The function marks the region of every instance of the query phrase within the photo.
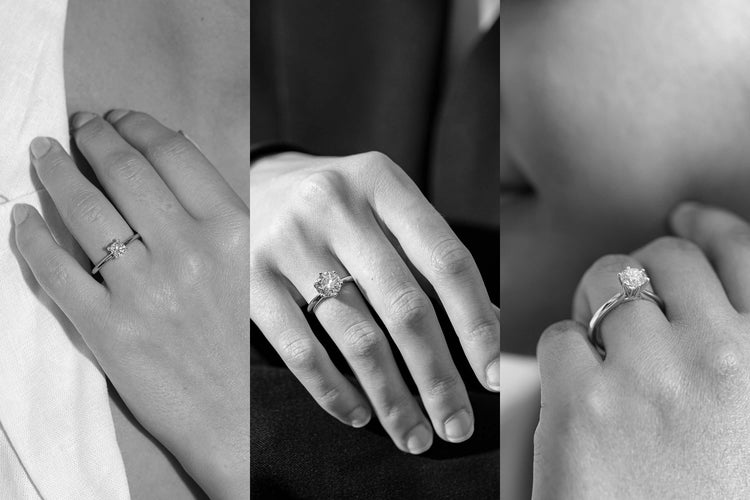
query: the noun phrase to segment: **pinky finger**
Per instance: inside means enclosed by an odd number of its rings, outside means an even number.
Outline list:
[[[345,424],[358,428],[367,424],[371,418],[372,412],[367,400],[335,366],[322,345],[317,339],[310,328],[302,312],[287,290],[268,283],[260,298],[251,297],[251,317],[287,366],[308,392],[325,411]],[[262,300],[263,304],[255,310],[273,311],[272,314],[253,315],[253,306]]]
[[[77,318],[90,317],[92,310],[101,310],[108,299],[108,291],[85,271],[71,254],[57,244],[40,214],[31,205],[17,204],[13,209],[16,245],[40,285],[65,314],[75,323]]]

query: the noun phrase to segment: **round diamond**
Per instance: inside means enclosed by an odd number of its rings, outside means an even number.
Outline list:
[[[649,279],[644,269],[637,269],[628,266],[625,270],[618,274],[620,281],[625,288],[629,290],[634,290],[638,289],[647,283],[648,283]]]
[[[109,253],[111,255],[115,258],[122,256],[126,252],[127,248],[120,240],[115,239],[106,249]]]
[[[342,281],[339,275],[334,271],[328,271],[320,273],[314,284],[316,291],[322,296],[327,298],[336,296],[340,292],[342,285]]]

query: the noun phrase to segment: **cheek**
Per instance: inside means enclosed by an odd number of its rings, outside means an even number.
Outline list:
[[[542,198],[563,208],[599,209],[616,213],[644,206],[644,213],[667,207],[680,196],[691,195],[696,179],[704,179],[709,164],[719,177],[731,174],[747,163],[750,111],[747,92],[746,64],[737,64],[734,54],[745,53],[722,33],[726,32],[727,20],[712,14],[696,29],[696,12],[670,0],[658,4],[633,0],[624,11],[621,2],[602,1],[595,4],[568,0],[563,2],[534,2],[538,9],[515,7],[517,16],[506,20],[501,59],[501,83],[504,144]],[[674,21],[660,26],[660,17]]]

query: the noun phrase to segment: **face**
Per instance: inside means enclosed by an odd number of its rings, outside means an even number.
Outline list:
[[[585,269],[606,253],[627,253],[667,232],[667,213],[677,202],[687,199],[720,205],[750,217],[750,2],[738,0],[513,0],[504,2],[501,20],[501,300],[504,351],[533,353],[539,334],[552,322],[569,317],[573,292]]]

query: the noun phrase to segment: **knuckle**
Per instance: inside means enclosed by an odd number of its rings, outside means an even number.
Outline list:
[[[290,369],[303,372],[308,372],[316,369],[319,365],[317,348],[315,341],[303,332],[294,330],[283,333],[280,337],[279,342],[279,354],[283,361]]]
[[[486,320],[488,321],[483,321],[469,328],[464,335],[465,340],[471,343],[478,343],[484,345],[497,344],[499,349],[500,335],[500,326],[498,321],[494,320]]]
[[[102,219],[103,213],[102,201],[99,194],[91,190],[84,190],[77,191],[71,198],[68,207],[68,214],[70,219],[79,222],[90,224],[94,223]]]
[[[382,169],[385,168],[389,169],[394,166],[394,162],[384,153],[377,151],[368,151],[370,152],[360,153],[354,157],[362,163],[362,164],[370,168]]]
[[[344,338],[351,355],[361,360],[366,359],[375,358],[382,350],[385,339],[371,321],[362,321],[349,326],[344,333]]]
[[[614,410],[611,401],[608,391],[598,384],[590,384],[581,390],[578,397],[578,401],[571,405],[569,409],[576,420],[587,422],[594,424],[603,424],[610,421]]]
[[[172,134],[170,136],[154,142],[146,146],[145,155],[155,163],[169,163],[179,159],[184,156],[188,148],[187,140],[183,137],[177,134]]]
[[[319,405],[324,408],[330,408],[341,398],[342,394],[342,388],[338,385],[325,388],[320,394],[318,394],[315,398]]]
[[[456,373],[448,374],[433,378],[427,385],[424,395],[430,398],[442,398],[454,394],[458,388],[462,383],[460,376]]]
[[[388,316],[391,322],[409,327],[419,325],[427,318],[431,311],[431,305],[427,297],[423,291],[412,285],[404,285],[394,293],[388,305]]]
[[[47,256],[46,261],[39,276],[39,280],[44,287],[53,290],[67,290],[70,285],[70,278],[69,269],[65,261],[60,254],[56,252],[52,252]]]
[[[140,156],[130,151],[117,151],[109,154],[104,161],[104,166],[107,173],[114,179],[120,181],[124,181],[132,185],[137,186],[142,185],[144,180],[145,164]]]
[[[385,400],[382,408],[383,416],[382,420],[385,422],[393,423],[393,421],[403,420],[411,415],[412,411],[412,397],[409,393],[403,392],[399,392],[394,394],[389,395]]]
[[[474,261],[471,254],[464,244],[459,241],[455,236],[450,236],[440,241],[433,249],[431,255],[431,268],[436,274],[444,276],[452,276],[464,274],[473,270],[474,266]]]
[[[330,209],[330,207],[338,207],[346,203],[346,197],[347,183],[344,175],[339,172],[332,170],[320,170],[309,175],[300,183],[298,196],[302,203],[307,207],[312,207],[317,211]]]
[[[181,283],[191,287],[197,284],[203,283],[209,280],[213,274],[214,269],[213,260],[206,254],[194,249],[192,250],[183,250],[178,263],[178,274]]]
[[[736,396],[745,395],[750,392],[750,372],[746,358],[740,346],[735,342],[728,340],[720,343],[708,350],[704,361],[709,373],[709,377],[714,388],[719,390],[714,393],[722,399],[731,399]]]

